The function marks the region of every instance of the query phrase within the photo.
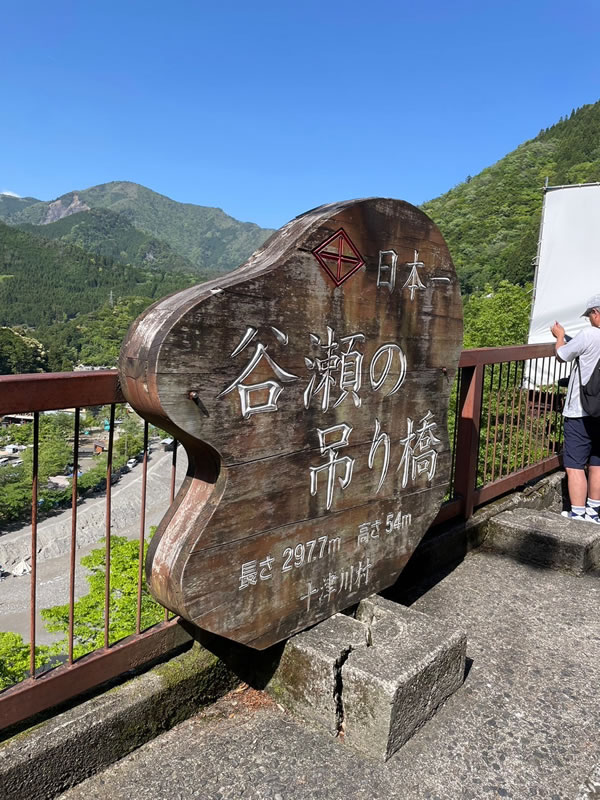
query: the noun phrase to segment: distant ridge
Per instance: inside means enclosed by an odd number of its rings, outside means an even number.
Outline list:
[[[20,213],[30,206],[41,202],[35,198],[28,197],[26,198],[16,196],[12,194],[0,193],[0,220],[10,222],[13,218],[17,218]]]
[[[86,189],[70,192],[52,201],[40,201],[33,198],[16,198],[11,195],[0,195],[0,220],[12,225],[50,225],[73,215],[80,215],[91,210],[104,209],[122,217],[120,221],[113,217],[113,228],[119,232],[110,248],[130,254],[126,239],[132,239],[132,227],[149,236],[152,241],[165,243],[196,270],[206,274],[220,274],[239,266],[273,233],[252,223],[241,222],[227,215],[221,209],[177,202],[136,183],[115,181]],[[85,248],[93,252],[106,253],[106,246],[103,235],[95,240],[92,232],[87,230]],[[73,229],[67,225],[64,235],[69,242]],[[125,247],[118,237],[125,233]],[[184,263],[180,263],[176,270],[185,269]]]
[[[580,108],[520,146],[490,167],[422,206],[438,225],[446,239],[458,271],[463,292],[467,294],[503,280],[523,284],[533,278],[545,177],[553,185],[600,181],[600,101]],[[49,202],[0,194],[0,220],[50,239],[81,246],[86,251],[146,269],[194,273],[204,277],[219,275],[242,264],[273,232],[230,217],[220,209],[176,202],[143,186],[125,181],[117,181],[66,194]]]

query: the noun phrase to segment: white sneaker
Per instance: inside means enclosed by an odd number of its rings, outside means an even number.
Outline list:
[[[561,514],[564,517],[576,520],[582,521],[586,521],[586,514],[576,514],[571,511],[562,511]]]
[[[585,517],[585,521],[591,522],[595,524],[600,524],[600,517],[598,513],[594,510],[590,510],[586,509]]]

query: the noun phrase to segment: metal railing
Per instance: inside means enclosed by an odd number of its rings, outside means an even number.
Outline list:
[[[148,424],[144,425],[138,560],[137,605],[133,634],[118,642],[112,642],[110,635],[112,486],[116,476],[113,466],[115,427],[115,407],[125,401],[119,389],[116,370],[87,372],[6,376],[0,377],[0,416],[33,412],[33,453],[32,463],[29,628],[29,677],[0,694],[0,730],[9,727],[170,652],[190,639],[177,619],[170,619],[165,611],[163,622],[144,632],[141,626],[142,588],[144,581],[142,556],[147,535],[145,515],[148,467]],[[69,612],[67,653],[64,664],[45,673],[36,666],[37,640],[37,626],[39,494],[40,412],[74,408],[72,491],[71,496],[71,538],[69,552],[68,606]],[[78,508],[78,477],[80,422],[80,409],[95,406],[109,406],[105,490],[104,549],[104,617],[103,646],[78,659],[74,658],[74,620]],[[172,457],[170,488],[170,503],[174,499],[177,450],[175,446]]]
[[[482,348],[462,351],[455,392],[453,466],[449,500],[442,507],[434,525],[456,518],[469,519],[475,508],[561,466],[559,452],[562,441],[561,397],[557,382],[568,375],[568,365],[554,360],[554,344],[541,344],[498,348]],[[535,376],[542,376],[547,384],[534,388]],[[452,416],[449,425],[452,431]]]
[[[138,549],[137,605],[131,635],[117,642],[111,635],[111,557],[112,485],[114,477],[115,408],[125,401],[119,390],[116,371],[107,371],[10,376],[0,376],[0,415],[33,413],[33,462],[32,466],[29,619],[29,677],[0,693],[0,729],[7,728],[168,653],[191,640],[178,618],[163,617],[163,621],[144,631],[142,621],[142,595],[145,590],[143,556],[148,536],[146,516],[149,434],[147,423],[143,430],[143,454]],[[556,381],[565,374],[565,365],[553,364],[553,345],[533,345],[520,347],[467,350],[461,356],[456,384],[451,399],[449,427],[453,444],[453,461],[449,498],[436,518],[435,524],[458,518],[468,518],[476,507],[558,467],[562,428]],[[74,409],[73,451],[68,596],[69,615],[66,651],[63,664],[45,672],[36,668],[38,585],[39,467],[40,413],[65,408]],[[81,408],[109,406],[105,486],[104,601],[102,645],[78,659],[75,654],[75,580],[78,527],[78,474]],[[524,389],[530,372],[541,364],[550,377],[547,388]],[[169,500],[174,501],[177,447],[173,448]]]

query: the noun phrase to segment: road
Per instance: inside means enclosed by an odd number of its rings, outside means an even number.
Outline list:
[[[45,631],[39,613],[39,609],[68,602],[71,523],[71,510],[67,509],[54,517],[45,520],[38,526],[37,604],[36,643],[48,645],[58,637]],[[112,488],[111,533],[132,539],[139,537],[141,501],[142,465],[137,465]],[[75,593],[78,598],[87,592],[86,571],[80,564],[81,557],[89,553],[105,535],[105,518],[106,498],[103,494],[81,501],[78,506],[77,546]],[[29,612],[31,575],[15,576],[11,575],[0,581],[0,631],[12,631],[20,634],[25,641],[29,641]],[[172,453],[155,452],[150,459],[148,470],[145,535],[149,534],[150,527],[159,523],[169,505],[170,493]],[[25,526],[19,530],[0,534],[0,564],[8,570],[30,555],[31,526]],[[183,447],[178,449],[177,489],[185,475],[187,460]]]

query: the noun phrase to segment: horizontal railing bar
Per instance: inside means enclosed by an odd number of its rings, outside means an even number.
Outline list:
[[[144,633],[133,635],[109,648],[95,651],[69,665],[60,666],[34,679],[29,678],[0,694],[0,730],[10,727],[73,698],[127,672],[167,655],[177,648],[191,641],[191,636],[181,625],[179,617],[168,622],[161,623]]]
[[[462,350],[459,361],[459,368],[477,366],[512,361],[518,361],[555,356],[555,345],[551,343],[544,343],[504,347],[491,347]]]
[[[124,401],[118,383],[118,370],[97,370],[92,371],[49,373],[39,373],[0,376],[0,414],[23,413],[30,411],[42,411],[90,405],[100,405]],[[554,344],[548,343],[502,347],[495,347],[468,349],[462,351],[459,362],[459,367],[471,366],[545,357],[554,355]]]
[[[124,402],[118,383],[118,370],[98,370],[93,371],[50,373],[40,373],[0,376],[0,414],[23,413],[30,411],[42,411],[90,405],[102,405],[114,402]],[[471,366],[546,357],[554,355],[554,344],[548,343],[502,347],[495,347],[468,349],[462,351],[459,362],[459,367]]]
[[[53,410],[125,402],[119,386],[117,370],[99,370],[64,373],[47,373],[0,376],[0,415]]]
[[[522,469],[515,472],[475,490],[474,495],[474,502],[476,506],[480,505],[493,499],[553,470],[559,468],[562,462],[560,456],[553,455]]]

